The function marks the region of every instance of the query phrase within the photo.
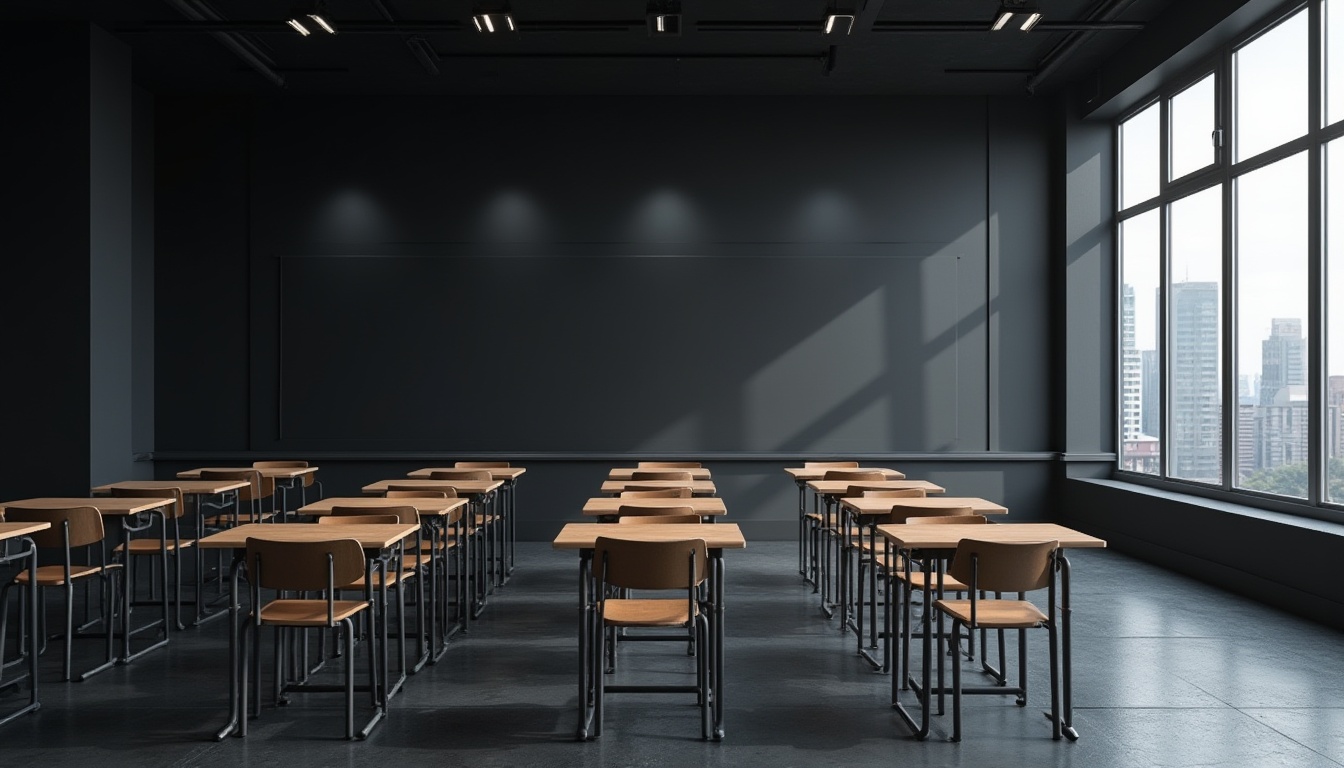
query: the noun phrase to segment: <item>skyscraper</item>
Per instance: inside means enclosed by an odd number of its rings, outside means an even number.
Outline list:
[[[1270,336],[1262,342],[1262,368],[1259,392],[1259,404],[1263,406],[1273,405],[1280,389],[1292,385],[1306,385],[1305,341],[1302,334],[1302,321],[1298,318],[1273,318],[1271,322]]]
[[[1122,289],[1122,440],[1129,441],[1136,439],[1142,433],[1142,365],[1140,355],[1135,346],[1135,299],[1134,290],[1131,285],[1125,284]]]
[[[1171,367],[1170,436],[1167,449],[1169,473],[1175,477],[1217,483],[1221,477],[1221,429],[1219,291],[1217,282],[1172,283],[1170,296],[1171,340],[1170,363]]]
[[[1141,392],[1141,430],[1143,434],[1156,437],[1160,435],[1160,396],[1161,388],[1159,351],[1155,349],[1140,350],[1142,387]]]

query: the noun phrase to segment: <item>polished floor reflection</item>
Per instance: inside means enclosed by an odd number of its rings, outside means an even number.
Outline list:
[[[58,684],[59,654],[44,656],[43,710],[0,729],[0,745],[8,765],[239,764],[305,766],[403,759],[411,764],[463,760],[474,766],[681,765],[768,766],[815,765],[1252,766],[1344,766],[1344,635],[1108,551],[1074,553],[1076,722],[1082,737],[1078,743],[1052,742],[1041,711],[1048,703],[1042,640],[1034,639],[1030,706],[1021,709],[998,697],[971,697],[966,704],[963,743],[913,742],[888,705],[889,683],[854,654],[854,638],[820,615],[813,595],[797,576],[794,543],[753,543],[728,558],[727,722],[723,744],[701,743],[697,708],[685,697],[622,694],[609,697],[604,736],[595,743],[573,741],[577,675],[575,642],[577,557],[542,544],[520,544],[518,571],[467,636],[456,641],[442,662],[411,678],[387,720],[366,743],[341,742],[340,696],[308,696],[279,711],[265,711],[246,739],[208,740],[225,713],[226,628],[220,624],[176,634],[169,648],[81,684]],[[663,683],[692,670],[683,645],[645,642],[624,647],[620,675]],[[80,652],[96,654],[91,641]]]

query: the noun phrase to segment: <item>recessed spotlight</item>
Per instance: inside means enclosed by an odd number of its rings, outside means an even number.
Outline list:
[[[838,34],[842,33],[847,35],[851,33],[855,18],[854,14],[839,14],[834,13],[826,15],[823,28],[825,34]]]

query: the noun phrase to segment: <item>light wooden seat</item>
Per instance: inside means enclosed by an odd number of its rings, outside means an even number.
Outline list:
[[[685,495],[671,498],[690,498],[693,494],[693,485],[667,487],[659,485],[643,484],[636,482],[627,482],[621,493],[632,492],[663,491],[674,490],[680,492],[684,491]]]
[[[641,469],[697,469],[702,468],[701,462],[689,461],[639,461],[636,466]]]
[[[400,522],[398,516],[386,514],[353,514],[338,515],[333,511],[333,515],[318,517],[317,524],[333,525],[350,524],[395,524]]]
[[[668,470],[638,469],[631,472],[631,481],[678,481],[693,482],[693,475],[691,472],[682,470]]]
[[[487,469],[479,469],[463,468],[461,469],[439,469],[430,473],[430,479],[435,480],[458,480],[489,481],[493,479],[492,473]]]
[[[304,460],[266,460],[262,461],[254,461],[251,466],[256,469],[284,469],[307,468],[310,464]],[[301,475],[301,483],[299,487],[301,498],[301,505],[307,505],[307,490],[315,486],[318,500],[323,497],[322,483],[316,477],[316,471]],[[287,502],[287,497],[290,487],[283,485],[277,485],[277,488],[285,493]],[[282,504],[283,509],[288,510],[288,504]]]
[[[110,494],[115,497],[156,498],[172,496],[175,502],[165,515],[165,527],[163,538],[142,537],[130,539],[128,547],[118,544],[113,551],[119,554],[125,549],[133,557],[157,557],[166,553],[172,562],[175,622],[180,630],[186,628],[181,615],[182,563],[178,555],[181,550],[196,546],[195,538],[182,539],[180,529],[180,520],[186,512],[184,491],[177,487],[153,489],[125,488],[113,486]],[[133,561],[127,561],[128,569],[124,588],[132,590],[133,595],[136,580]],[[202,585],[198,579],[194,589],[198,598],[202,591]]]
[[[284,631],[288,628],[341,628],[344,639],[346,739],[355,738],[354,711],[354,628],[352,618],[370,607],[368,600],[339,600],[335,598],[338,586],[363,576],[366,564],[362,548],[355,539],[337,539],[308,542],[281,542],[249,537],[246,541],[246,561],[252,592],[252,605],[257,606],[248,618],[251,632],[244,631],[244,636],[251,635],[251,643],[241,643],[242,699],[246,708],[248,700],[248,677],[252,678],[258,697],[256,709],[260,708],[260,633],[262,625],[277,627],[276,647],[284,647]],[[325,593],[324,599],[283,598],[265,603],[262,598],[262,590]],[[369,690],[378,690],[373,642],[368,642]],[[276,652],[276,681],[289,680],[284,668],[289,654]],[[244,716],[240,724],[241,733],[246,734],[248,717]],[[247,674],[249,653],[256,661],[251,665],[252,673]],[[378,721],[380,713],[375,713],[368,727]],[[284,686],[278,683],[276,687],[278,696]]]
[[[649,518],[654,517],[679,515],[684,516],[690,515],[698,518],[693,507],[689,506],[642,506],[638,504],[622,504],[617,507],[618,519],[628,517]]]
[[[650,490],[625,490],[620,493],[620,498],[632,499],[645,498],[692,498],[693,492],[691,488],[687,487],[681,488],[665,488]]]
[[[103,546],[104,530],[101,514],[93,506],[77,506],[55,509],[42,509],[11,506],[6,509],[6,522],[48,522],[51,528],[28,534],[38,550],[58,550],[59,563],[38,566],[35,570],[20,570],[0,593],[0,609],[6,607],[8,590],[15,585],[27,585],[34,580],[44,595],[46,588],[61,588],[64,595],[64,616],[62,680],[82,680],[113,665],[114,606],[118,604],[118,585],[116,575],[122,566],[107,562]],[[101,619],[105,628],[105,655],[101,664],[76,676],[72,674],[72,644],[75,637],[74,588],[77,583],[89,583],[95,576],[102,582]],[[74,563],[74,550],[86,547],[99,554],[100,563]],[[39,627],[24,627],[28,632],[38,632],[40,637],[46,637],[46,611],[39,611]],[[0,653],[1,658],[9,610],[0,610]],[[122,616],[122,631],[126,630],[127,622]]]
[[[626,524],[699,524],[703,521],[698,514],[657,514],[655,515],[628,515],[619,517],[616,522]]]
[[[695,644],[697,701],[701,709],[702,738],[709,738],[710,677],[708,663],[712,653],[707,621],[699,606],[698,591],[709,575],[708,553],[704,539],[654,542],[600,536],[595,539],[593,559],[595,575],[599,583],[597,615],[602,626],[594,652],[594,668],[600,670],[611,646],[613,653],[610,660],[614,669],[614,644],[617,638],[616,629],[639,627],[684,627]],[[593,736],[601,735],[606,684],[600,679],[595,686]],[[610,595],[625,595],[630,590],[675,590],[683,593],[677,598],[615,597]],[[656,692],[659,686],[637,686],[642,692]],[[668,692],[681,692],[685,686],[668,686]]]
[[[968,600],[936,600],[934,609],[952,619],[951,639],[954,649],[959,642],[963,626],[969,633],[979,629],[1018,630],[1019,679],[1017,689],[1005,689],[1007,693],[1017,692],[1019,707],[1027,703],[1027,629],[1042,627],[1048,632],[1051,694],[1052,737],[1060,739],[1058,641],[1056,627],[1056,581],[1054,577],[1058,542],[1009,543],[961,539],[948,567],[948,573],[967,586]],[[952,671],[953,703],[953,742],[961,738],[961,701],[962,695],[960,654],[954,654],[955,661]],[[1044,612],[1025,599],[1026,592],[1048,589],[1047,608]],[[1005,683],[1003,639],[999,634],[1000,669],[985,668],[989,672]],[[977,597],[985,592],[1000,593],[1018,593],[1017,599]],[[940,647],[938,664],[943,663]]]
[[[235,520],[233,512],[224,512],[219,505],[209,504],[222,511],[216,514],[202,517],[202,523],[208,528],[228,528],[236,524],[262,522],[274,518],[274,512],[263,512],[261,500],[269,498],[274,500],[274,479],[263,477],[257,469],[203,469],[200,473],[200,480],[225,480],[248,481],[249,486],[238,490],[238,501],[241,508]]]

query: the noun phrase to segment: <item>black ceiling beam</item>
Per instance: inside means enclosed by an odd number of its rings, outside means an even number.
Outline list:
[[[296,35],[295,31],[286,25],[284,20],[221,21],[187,21],[149,22],[133,27],[118,27],[116,32],[127,34],[200,32],[225,32]],[[339,34],[378,34],[399,35],[430,32],[455,32],[469,29],[468,25],[455,21],[343,21],[332,19]]]
[[[275,70],[275,65],[239,32],[221,30],[210,32],[216,39],[254,70],[278,87],[284,87],[285,83],[284,77]],[[194,3],[187,0],[166,0],[171,7],[197,24],[215,24],[221,21],[217,13],[199,3]]]
[[[984,21],[968,22],[879,21],[874,23],[871,31],[878,32],[921,33],[938,33],[991,32],[990,24]],[[1075,21],[1050,22],[1042,21],[1036,25],[1032,31],[1051,32],[1141,31],[1145,25],[1141,23]],[[1006,29],[1001,31],[1004,35],[1019,31],[1014,29]]]
[[[1066,38],[1048,52],[1038,64],[1036,72],[1027,80],[1026,87],[1028,92],[1034,94],[1041,83],[1058,69],[1061,65],[1090,39],[1094,32],[1089,30],[1070,33]],[[1135,0],[1102,0],[1087,17],[1089,21],[1110,23],[1132,4]]]

